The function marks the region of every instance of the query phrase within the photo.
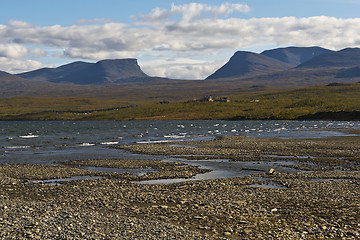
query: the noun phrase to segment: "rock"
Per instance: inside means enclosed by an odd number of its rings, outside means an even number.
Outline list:
[[[278,211],[278,209],[277,208],[273,208],[272,210],[271,208],[271,213],[274,213]]]
[[[251,234],[251,230],[246,228],[242,230],[244,231],[241,232],[241,234],[247,235]]]

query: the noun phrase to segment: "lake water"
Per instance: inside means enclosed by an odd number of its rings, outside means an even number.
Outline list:
[[[241,135],[255,137],[274,138],[312,138],[334,136],[343,136],[347,134],[333,129],[360,129],[360,122],[356,121],[345,122],[329,121],[215,121],[210,121],[4,121],[0,122],[0,163],[11,163],[52,164],[64,161],[90,159],[116,159],[127,158],[134,159],[143,158],[164,159],[164,156],[151,156],[132,154],[122,150],[109,148],[108,146],[126,144],[141,144],[165,142],[172,142],[179,145],[184,141],[205,140],[210,140],[219,135]]]
[[[213,170],[210,172],[197,175],[190,179],[166,179],[143,182],[152,184],[157,183],[172,183],[193,180],[198,180],[228,177],[248,176],[255,173],[267,172],[270,168],[274,168],[278,172],[290,172],[299,171],[285,166],[298,163],[291,160],[272,162],[265,161],[257,162],[235,162],[224,159],[200,160],[189,160],[167,156],[157,156],[133,154],[124,150],[112,148],[109,146],[127,144],[143,144],[168,142],[175,146],[182,146],[183,141],[210,140],[219,135],[239,135],[264,138],[314,138],[352,135],[340,131],[344,129],[360,129],[360,122],[307,121],[29,121],[2,121],[0,125],[0,164],[8,163],[17,164],[57,164],[61,162],[73,160],[100,159],[158,159],[169,161],[181,162]],[[47,184],[59,184],[59,181],[64,181],[88,178],[92,180],[93,176],[76,176],[72,178],[48,180]],[[98,168],[88,170],[105,171],[128,171],[125,169],[108,169]],[[260,185],[266,187],[280,187],[270,184]]]

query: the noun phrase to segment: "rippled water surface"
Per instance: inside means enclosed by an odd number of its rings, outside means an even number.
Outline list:
[[[333,129],[360,129],[360,122],[305,121],[117,121],[87,121],[40,121],[28,122],[16,121],[12,122],[2,121],[0,125],[0,163],[26,163],[51,164],[61,161],[84,159],[138,158],[165,158],[161,156],[147,156],[132,154],[121,150],[108,148],[112,145],[131,144],[144,144],[158,142],[170,142],[181,145],[181,141],[209,140],[218,135],[239,135],[270,138],[312,138],[334,136],[343,136],[347,134]]]

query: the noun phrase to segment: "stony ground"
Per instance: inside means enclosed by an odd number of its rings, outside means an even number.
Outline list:
[[[204,170],[189,166],[155,160],[89,160],[70,162],[57,166],[29,165],[0,165],[0,239],[7,239],[360,239],[360,174],[359,170],[360,158],[360,137],[354,137],[302,140],[258,139],[239,137],[221,137],[214,141],[191,143],[197,148],[177,147],[166,144],[121,146],[128,150],[150,154],[182,155],[193,159],[225,157],[237,161],[272,161],[287,156],[291,161],[295,158],[301,163],[297,167],[306,171],[295,173],[262,173],[249,177],[196,181],[162,185],[148,185],[132,183],[136,180],[166,178],[189,177]],[[77,168],[75,166],[98,166],[124,168],[151,168],[157,171],[145,176],[136,176],[124,173],[99,173]],[[26,180],[70,177],[79,175],[96,175],[104,178],[93,180],[69,181],[59,185],[49,185],[30,182]],[[278,188],[252,187],[260,183],[257,177],[261,177],[282,187]]]

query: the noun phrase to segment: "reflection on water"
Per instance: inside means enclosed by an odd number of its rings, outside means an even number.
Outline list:
[[[265,161],[253,162],[244,162],[230,161],[227,159],[193,160],[189,160],[177,158],[176,159],[168,159],[168,161],[181,162],[189,165],[198,166],[204,169],[208,169],[212,170],[211,172],[203,173],[187,179],[183,178],[175,179],[160,179],[156,180],[140,181],[136,183],[143,184],[166,184],[182,182],[187,181],[192,181],[212,179],[223,178],[236,177],[240,177],[249,176],[256,173],[267,173],[271,169],[275,169],[276,172],[284,172],[288,173],[295,172],[299,172],[300,170],[295,169],[285,166],[288,165],[296,165],[300,163],[293,161],[277,161],[269,162]]]

